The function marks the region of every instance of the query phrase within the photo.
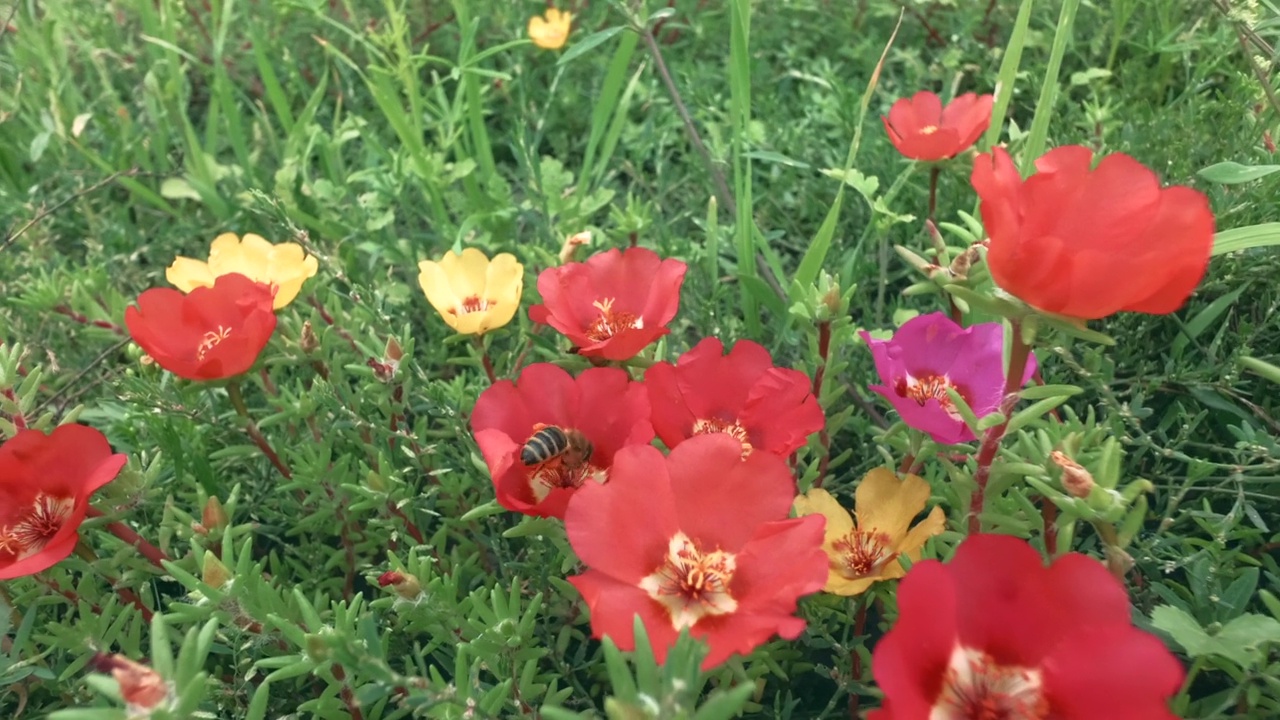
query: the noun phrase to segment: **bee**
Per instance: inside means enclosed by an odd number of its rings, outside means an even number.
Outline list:
[[[562,465],[571,470],[582,467],[589,461],[593,451],[592,443],[579,431],[574,429],[565,429],[552,425],[535,424],[534,433],[522,447],[520,455],[522,463],[526,466],[542,465],[559,458]]]

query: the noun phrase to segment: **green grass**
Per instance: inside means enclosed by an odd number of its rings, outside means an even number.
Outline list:
[[[705,677],[675,661],[665,676],[641,664],[628,691],[622,659],[592,639],[576,595],[561,579],[576,566],[558,525],[500,512],[464,419],[484,385],[477,355],[441,323],[417,289],[417,262],[463,246],[517,253],[526,268],[526,306],[565,236],[591,227],[598,248],[637,243],[690,263],[679,314],[658,352],[672,358],[706,335],[763,342],[779,363],[811,372],[821,363],[811,309],[825,271],[848,298],[848,320],[835,326],[825,393],[837,492],[905,446],[904,436],[884,438],[865,387],[874,371],[853,330],[890,328],[897,310],[933,311],[938,296],[901,296],[916,279],[889,247],[929,248],[921,223],[929,178],[893,150],[878,120],[896,98],[921,90],[990,92],[1003,77],[1008,123],[987,133],[1031,161],[1039,148],[1073,143],[1133,155],[1168,181],[1207,192],[1222,230],[1274,221],[1279,174],[1236,185],[1210,184],[1195,173],[1217,162],[1274,163],[1262,137],[1280,127],[1228,21],[1208,4],[1153,0],[1061,4],[1076,14],[1069,34],[1059,32],[1059,3],[1027,3],[1020,59],[1008,61],[1018,3],[912,2],[888,51],[902,4],[888,0],[680,1],[654,40],[709,155],[694,148],[651,51],[620,3],[594,1],[579,14],[567,53],[542,52],[524,40],[524,25],[543,3],[482,0],[433,2],[118,0],[108,3],[17,2],[13,31],[0,37],[0,343],[24,346],[23,369],[44,369],[29,414],[92,423],[132,458],[126,474],[99,494],[97,504],[164,548],[176,563],[164,578],[93,521],[82,534],[95,555],[75,557],[35,579],[0,582],[0,597],[17,610],[0,653],[0,716],[111,706],[83,678],[94,647],[160,662],[175,643],[177,677],[206,677],[182,696],[214,717],[350,717],[342,688],[354,688],[367,718],[460,717],[471,700],[479,717],[531,716],[546,705],[585,713],[653,691],[692,709],[700,688],[724,690],[725,715],[782,718],[848,717],[852,697],[865,709],[879,704],[866,661],[850,661],[884,631],[886,614],[873,610],[864,639],[853,636],[850,602],[823,596],[803,604],[811,629],[798,643],[776,642]],[[1114,349],[1072,342],[1042,356],[1046,381],[1083,387],[1067,406],[1122,444],[1124,479],[1151,479],[1150,509],[1129,547],[1137,622],[1148,628],[1154,607],[1171,604],[1203,627],[1280,612],[1275,522],[1280,465],[1280,387],[1240,364],[1245,356],[1280,365],[1280,255],[1272,244],[1218,257],[1188,306],[1171,317],[1120,315],[1094,326],[1120,340]],[[75,320],[120,324],[124,309],[177,255],[200,256],[223,230],[305,242],[322,268],[285,312],[267,356],[271,382],[249,375],[247,403],[294,473],[286,482],[249,442],[222,389],[185,383],[138,363],[139,351],[111,330]],[[1275,717],[1280,707],[1270,643],[1246,660],[1211,651],[1186,660],[1193,676],[1176,702],[1183,717]],[[528,361],[566,361],[560,341],[521,316],[487,343],[500,374],[528,350]],[[372,580],[401,564],[421,578],[431,605],[418,613],[398,610]],[[961,159],[942,172],[939,218],[953,223],[976,206]],[[380,383],[366,364],[394,336],[408,352],[395,384]],[[208,549],[234,570],[235,588],[222,599],[198,582]],[[204,536],[191,529],[209,495],[229,505],[232,528]],[[965,489],[938,466],[926,471],[959,528]],[[136,590],[165,627],[150,625],[111,591],[114,581]],[[798,460],[802,487],[816,478],[821,449],[815,439]],[[1278,13],[1267,3],[1246,22],[1272,41]],[[999,507],[1039,530],[1017,490]],[[1099,535],[1081,524],[1074,548],[1101,556]],[[428,541],[418,546],[390,507],[412,519]],[[314,352],[298,346],[305,323],[319,336]],[[577,54],[592,33],[626,27]],[[88,709],[70,719],[120,717]]]

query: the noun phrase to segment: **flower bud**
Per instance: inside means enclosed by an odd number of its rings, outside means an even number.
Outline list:
[[[981,257],[978,245],[973,245],[955,257],[950,264],[948,269],[951,275],[958,280],[962,280],[967,279],[969,271],[972,267]]]
[[[1062,484],[1067,493],[1077,498],[1087,499],[1095,486],[1095,481],[1089,471],[1059,451],[1053,451],[1050,455],[1050,459],[1062,469]]]
[[[391,586],[393,591],[402,599],[406,601],[415,602],[423,596],[420,584],[417,578],[411,574],[395,571],[388,571],[379,576],[378,583],[381,587]]]
[[[578,248],[582,246],[591,244],[593,237],[591,231],[583,231],[568,237],[565,241],[559,254],[559,260],[561,265],[566,264],[574,261]]]
[[[206,550],[203,560],[202,569],[202,581],[211,588],[220,589],[229,583],[232,578],[232,573],[210,550]]]
[[[120,693],[130,711],[130,717],[149,717],[152,711],[158,708],[170,698],[170,686],[155,670],[117,654],[97,653],[90,663],[96,671],[111,674],[120,687]]]
[[[206,502],[202,511],[201,525],[208,531],[224,528],[229,524],[229,518],[220,500],[215,496],[210,496]]]
[[[309,321],[304,321],[299,336],[299,345],[303,352],[309,354],[318,349],[320,344],[318,338],[315,334]]]

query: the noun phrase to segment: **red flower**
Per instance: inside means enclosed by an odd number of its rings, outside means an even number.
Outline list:
[[[95,429],[80,425],[62,425],[48,435],[36,430],[22,430],[0,446],[0,581],[40,572],[58,563],[72,552],[79,539],[78,528],[86,515],[90,494],[115,478],[126,462],[125,454],[113,454],[105,437]]]
[[[951,562],[924,561],[913,565],[898,588],[898,622],[874,648],[873,672],[886,697],[882,708],[871,715],[872,720],[965,720],[994,717],[1028,720],[1173,720],[1165,701],[1179,689],[1184,675],[1180,664],[1158,638],[1132,627],[1126,589],[1098,562],[1081,554],[1068,554],[1045,567],[1039,554],[1020,538],[976,534],[962,543]]]
[[[548,268],[539,275],[537,285],[544,304],[532,306],[529,312],[534,322],[550,325],[568,337],[581,355],[609,360],[626,360],[669,331],[666,326],[677,313],[679,293],[688,265],[676,259],[661,260],[653,251],[643,248],[630,248],[624,251],[616,248],[593,256],[586,261]]]
[[[1081,319],[1096,319],[1122,311],[1168,314],[1180,308],[1206,271],[1213,242],[1214,218],[1205,195],[1184,186],[1161,188],[1155,174],[1123,153],[1107,156],[1091,170],[1092,152],[1078,145],[1054,149],[1036,161],[1037,173],[1024,181],[1007,153],[1000,148],[976,158],[971,181],[982,200],[981,213],[990,241],[987,259],[992,277],[1004,290],[1041,310]]]
[[[951,158],[972,146],[989,127],[994,99],[992,95],[965,94],[957,97],[944,108],[939,97],[931,92],[919,92],[910,99],[904,98],[897,100],[891,108],[887,117],[882,117],[889,139],[902,155],[915,160],[936,161]]]
[[[617,454],[608,485],[585,485],[572,499],[565,518],[568,539],[588,571],[569,578],[588,604],[594,637],[610,637],[622,650],[634,649],[633,618],[639,614],[658,661],[662,662],[684,628],[711,646],[702,667],[714,667],[735,653],[745,654],[775,635],[794,640],[806,624],[794,615],[799,597],[821,590],[827,579],[827,558],[822,548],[825,520],[819,515],[787,520],[796,487],[784,460],[766,453],[754,453],[743,460],[740,445],[728,437],[709,435],[684,441],[665,458],[653,447],[628,447]]]
[[[654,437],[648,401],[643,384],[632,382],[626,372],[617,368],[589,368],[576,379],[556,365],[541,363],[526,367],[515,384],[504,379],[482,392],[470,417],[472,430],[490,471],[499,503],[505,508],[528,515],[563,517],[570,496],[587,481],[604,482],[608,477],[615,453],[627,445],[648,445]],[[526,465],[525,459],[546,460]],[[562,448],[564,452],[553,455],[553,450]],[[529,443],[532,455],[524,452]]]
[[[193,380],[212,380],[230,377],[248,371],[276,329],[276,317],[272,309],[274,291],[267,285],[255,283],[239,273],[217,277],[212,287],[197,287],[188,294],[169,288],[150,289],[139,295],[137,306],[126,308],[125,320],[131,336],[161,367],[182,377]]]
[[[804,445],[809,435],[822,429],[825,423],[823,411],[811,392],[811,382],[808,376],[796,370],[774,367],[768,350],[752,341],[739,341],[726,356],[719,339],[707,338],[679,358],[675,365],[665,362],[652,366],[645,374],[656,433],[668,447],[674,447],[687,438],[704,433],[725,433],[742,443],[744,456],[754,449],[786,457]]]

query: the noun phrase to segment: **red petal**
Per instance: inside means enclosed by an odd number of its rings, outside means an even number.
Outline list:
[[[0,511],[1,523],[13,508],[25,506],[40,492],[64,498],[86,499],[95,491],[116,477],[127,461],[125,454],[113,454],[105,437],[98,430],[82,425],[71,424],[58,427],[50,435],[33,429],[23,430],[0,446],[0,497],[6,501]]]
[[[634,585],[619,582],[606,574],[589,569],[585,573],[567,578],[583,597],[590,611],[593,636],[599,639],[608,637],[623,651],[635,650],[634,619],[638,615],[643,623],[656,661],[660,664],[664,662],[670,649],[676,642],[678,635],[671,624],[670,615],[644,592]]]
[[[666,461],[659,450],[650,446],[632,446],[618,451],[607,484],[586,483],[575,493],[565,514],[566,532],[571,545],[581,561],[589,567],[633,586],[664,563],[671,537],[679,530],[676,507]]]
[[[672,450],[667,461],[680,528],[703,549],[717,548],[736,553],[759,531],[761,524],[787,518],[796,492],[794,480],[783,459],[764,453],[753,453],[743,461],[741,443],[727,436],[718,433],[692,437]]]
[[[608,360],[627,360],[633,358],[644,348],[669,332],[667,328],[658,326],[625,330],[604,341],[596,343],[588,342],[579,346],[579,354],[589,357],[597,357]]]
[[[695,624],[689,633],[706,641],[711,649],[700,666],[704,671],[714,668],[736,654],[748,655],[757,647],[776,636],[792,641],[802,633],[806,625],[803,619],[787,614],[768,615],[764,614],[744,614],[739,612],[730,615],[709,618]]]
[[[1203,194],[1189,188],[1179,186],[1162,190],[1159,210],[1139,242],[1150,250],[1142,262],[1141,272],[1156,280],[1157,288],[1144,297],[1135,290],[1130,301],[1122,310],[1166,315],[1180,308],[1203,277],[1212,251],[1215,221],[1207,199]]]
[[[809,435],[819,431],[825,426],[825,414],[812,394],[809,376],[798,371],[772,367],[760,377],[753,387],[739,417],[743,425],[748,429],[753,445],[756,449],[782,456],[787,456],[804,446]]]
[[[957,586],[966,589],[958,604],[960,636],[964,645],[985,650],[1000,664],[1035,667],[1070,633],[1081,627],[1101,623],[1129,623],[1127,594],[1099,562],[1076,553],[1057,560],[1051,568],[1045,568],[1040,554],[1024,541],[1010,536],[976,535],[963,542],[948,566]]]
[[[766,523],[736,556],[737,568],[729,589],[739,604],[739,614],[761,613],[788,616],[795,611],[798,598],[822,590],[828,578],[828,559],[823,547],[825,518],[819,514]]]
[[[964,150],[974,144],[990,125],[994,99],[993,95],[977,95],[973,93],[966,93],[956,98],[943,109],[941,126],[955,128],[959,138],[959,149]]]
[[[645,372],[643,385],[647,390],[651,407],[651,417],[655,432],[668,448],[674,447],[691,435],[695,417],[688,406],[688,402],[679,388],[679,372],[674,364],[667,362],[661,362],[648,368]]]
[[[81,505],[77,513],[73,514],[54,537],[48,543],[45,547],[35,554],[22,560],[6,565],[0,564],[0,581],[31,575],[46,570],[69,556],[79,541],[78,529],[84,517],[84,504]]]
[[[678,311],[681,287],[687,271],[687,264],[678,260],[669,258],[661,261],[656,272],[646,285],[648,297],[641,314],[646,326],[654,325],[665,326],[674,318]]]
[[[1167,700],[1181,688],[1184,677],[1183,667],[1158,638],[1129,626],[1127,616],[1124,623],[1080,630],[1070,633],[1065,640],[1043,663],[1045,690],[1054,717],[1066,720],[1092,720],[1103,717],[1117,720],[1176,720],[1176,716],[1168,710]]]
[[[892,702],[894,717],[914,720],[928,718],[942,687],[945,674],[957,640],[956,616],[961,596],[948,568],[935,560],[916,563],[899,585],[897,595],[899,617],[892,629],[875,645],[873,655],[873,672],[876,682],[885,695],[885,709]]]
[[[632,381],[626,372],[618,368],[592,368],[583,372],[576,380],[581,400],[572,420],[572,426],[585,433],[594,446],[592,463],[603,467],[609,467],[616,452],[629,445],[648,445],[654,438],[648,395],[642,383]]]

